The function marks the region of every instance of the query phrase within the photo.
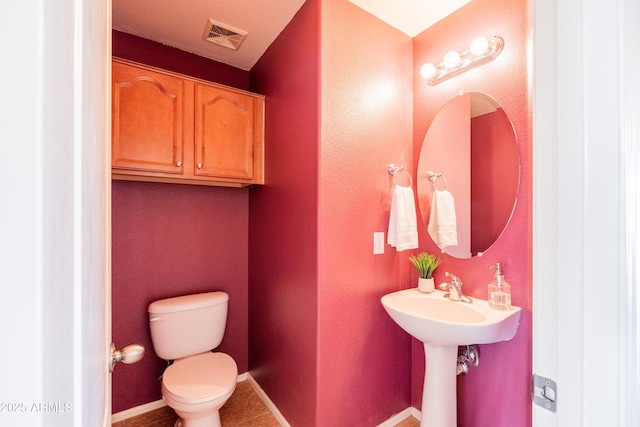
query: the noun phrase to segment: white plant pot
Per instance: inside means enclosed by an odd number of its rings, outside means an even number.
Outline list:
[[[433,292],[435,288],[434,279],[432,278],[427,279],[423,278],[419,278],[418,281],[418,290],[422,292],[428,293]]]

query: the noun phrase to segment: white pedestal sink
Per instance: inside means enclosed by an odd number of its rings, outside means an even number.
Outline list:
[[[456,427],[456,371],[458,346],[477,344],[488,344],[513,339],[518,328],[521,310],[518,306],[507,310],[494,310],[489,308],[487,301],[473,298],[471,304],[458,301],[452,301],[444,297],[444,292],[437,290],[431,293],[423,293],[414,288],[386,294],[381,300],[386,311],[399,326],[411,335],[424,343],[426,365],[422,401],[421,427]]]

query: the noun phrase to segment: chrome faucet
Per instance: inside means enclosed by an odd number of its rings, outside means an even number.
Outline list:
[[[473,301],[462,293],[462,288],[463,284],[459,277],[448,272],[446,272],[445,275],[452,278],[450,282],[444,282],[439,285],[439,289],[450,292],[443,296],[453,301],[460,301],[468,303],[472,303]]]

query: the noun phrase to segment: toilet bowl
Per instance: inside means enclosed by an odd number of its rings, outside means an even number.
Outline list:
[[[237,367],[235,361],[229,356],[223,353],[216,353],[208,352],[178,360],[166,369],[163,375],[162,388],[163,399],[184,421],[178,425],[182,427],[220,427],[219,410],[231,395],[235,389],[237,381]]]
[[[176,427],[221,427],[219,410],[235,390],[238,376],[237,366],[232,357],[224,353],[209,351],[219,345],[223,336],[226,323],[228,296],[225,292],[211,292],[171,298],[154,302],[149,305],[149,318],[153,346],[157,355],[163,359],[175,361],[164,371],[162,378],[162,396],[167,405],[176,411],[180,418],[176,423]]]

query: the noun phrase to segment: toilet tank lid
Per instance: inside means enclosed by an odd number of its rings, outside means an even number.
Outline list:
[[[211,306],[228,302],[229,298],[228,293],[220,291],[216,291],[214,292],[210,292],[174,297],[160,300],[152,302],[148,308],[148,312],[156,314],[167,313],[196,309]]]

